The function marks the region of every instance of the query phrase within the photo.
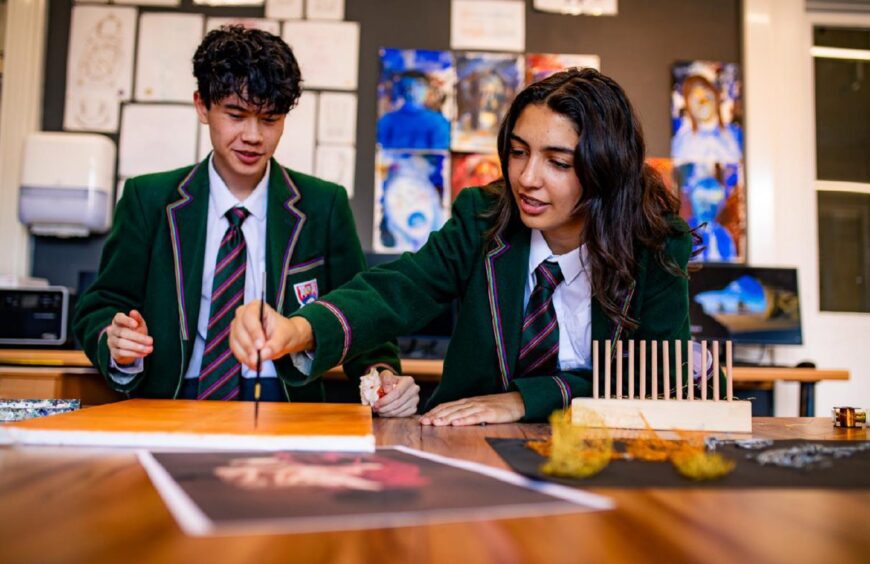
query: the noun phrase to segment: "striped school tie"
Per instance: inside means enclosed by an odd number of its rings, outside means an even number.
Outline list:
[[[245,276],[247,255],[245,239],[241,229],[242,222],[251,214],[244,207],[233,207],[225,215],[229,222],[229,226],[222,240],[218,251],[212,289],[210,313],[199,379],[197,400],[237,400],[240,390],[241,366],[233,354],[229,346],[230,325],[236,308],[244,303]]]
[[[521,347],[516,372],[520,377],[551,374],[556,373],[559,347],[559,330],[553,300],[554,289],[565,279],[557,262],[544,261],[536,269],[536,285],[530,296],[523,321]]]

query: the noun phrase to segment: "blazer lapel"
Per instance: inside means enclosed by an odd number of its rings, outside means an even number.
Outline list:
[[[503,389],[507,391],[513,376],[520,344],[523,310],[523,298],[525,283],[528,273],[528,262],[530,242],[530,232],[526,229],[516,229],[510,232],[497,236],[485,259],[487,290],[501,382]]]
[[[281,314],[285,314],[285,304],[287,275],[293,253],[297,244],[302,229],[307,219],[305,214],[296,207],[301,197],[300,191],[285,169],[272,158],[269,185],[267,212],[267,287],[266,291],[267,301]]]
[[[209,185],[207,159],[194,166],[178,186],[179,199],[166,206],[166,212],[171,242],[181,338],[185,341],[188,352],[194,340],[200,306],[204,256],[207,226]]]

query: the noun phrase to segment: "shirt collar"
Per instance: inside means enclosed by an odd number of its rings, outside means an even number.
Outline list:
[[[546,260],[554,260],[559,263],[560,268],[564,278],[564,282],[568,287],[573,283],[584,269],[583,262],[581,259],[581,253],[586,258],[586,249],[585,245],[580,247],[579,251],[576,249],[562,255],[554,255],[548,245],[541,231],[536,229],[532,229],[529,262],[529,271],[532,285],[534,286],[535,282],[535,270],[540,264]]]
[[[243,202],[238,200],[230,191],[226,184],[218,173],[214,165],[214,154],[211,155],[208,166],[210,189],[210,204],[218,217],[223,217],[230,208],[243,205],[258,221],[264,220],[266,216],[267,200],[266,195],[271,163],[268,162],[263,176],[256,186],[254,190]]]

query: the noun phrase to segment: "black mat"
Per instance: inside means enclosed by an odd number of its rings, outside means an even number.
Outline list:
[[[812,443],[827,446],[858,446],[863,442],[849,441],[821,441],[789,440],[775,441],[772,446],[759,450],[747,450],[731,445],[721,446],[715,451],[737,462],[737,466],[731,473],[720,479],[700,482],[696,482],[680,475],[670,462],[651,462],[618,460],[612,461],[598,475],[583,479],[555,478],[539,472],[539,467],[546,459],[525,446],[527,439],[510,439],[486,438],[490,445],[515,472],[532,478],[550,481],[578,488],[739,488],[865,489],[870,489],[870,449],[855,453],[849,458],[828,458],[825,466],[817,466],[805,470],[762,465],[753,460],[760,452]]]

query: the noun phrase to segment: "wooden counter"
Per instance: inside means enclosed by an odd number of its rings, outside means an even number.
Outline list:
[[[179,529],[132,452],[69,449],[0,447],[0,562],[254,562],[261,564],[284,562],[484,562],[503,563],[526,562],[557,563],[580,562],[862,562],[870,552],[870,527],[866,518],[870,491],[762,489],[736,490],[599,489],[594,491],[614,498],[618,508],[609,512],[373,530],[314,534],[188,538]],[[374,420],[378,445],[402,444],[425,451],[505,468],[504,463],[484,441],[484,437],[539,437],[547,434],[547,426],[514,424],[464,428],[420,428],[413,420]],[[826,419],[754,419],[755,437],[868,440],[866,431],[834,429]]]
[[[121,395],[110,391],[82,351],[58,350],[48,350],[0,349],[0,398],[48,398],[81,399],[85,404],[93,405],[121,399]],[[734,367],[734,381],[740,383],[771,384],[776,381],[792,381],[801,383],[800,412],[802,416],[813,416],[814,383],[825,380],[849,380],[849,371],[805,368]],[[443,362],[439,360],[402,359],[403,373],[414,376],[420,382],[438,383],[441,377]],[[326,374],[327,379],[345,379],[341,367],[335,367]]]

